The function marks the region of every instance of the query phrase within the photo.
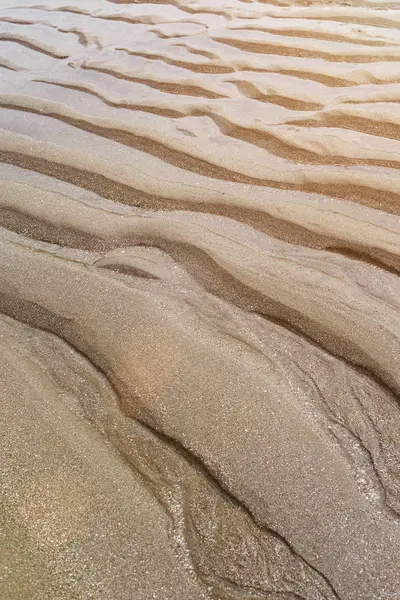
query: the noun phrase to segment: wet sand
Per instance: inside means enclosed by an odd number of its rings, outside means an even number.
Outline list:
[[[48,1],[4,0],[0,10],[0,599],[16,600],[400,600],[400,169],[400,5],[390,1],[306,2],[223,0],[126,1],[122,0]]]

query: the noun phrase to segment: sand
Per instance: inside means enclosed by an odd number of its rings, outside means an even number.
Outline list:
[[[400,170],[400,6],[388,1],[313,2],[216,0],[129,2],[122,0],[47,0],[39,6],[24,0],[4,0],[0,12],[0,599],[16,600],[400,600]]]

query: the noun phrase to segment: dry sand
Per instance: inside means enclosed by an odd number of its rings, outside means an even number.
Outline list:
[[[123,0],[47,0],[37,5],[26,0],[2,0],[0,7],[0,599],[10,600],[400,600],[400,108],[400,3],[378,0],[313,2],[222,0],[127,1]]]

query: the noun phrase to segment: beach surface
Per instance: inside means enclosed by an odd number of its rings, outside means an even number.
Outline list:
[[[17,600],[400,600],[400,3],[388,0],[311,1],[193,0],[42,0],[1,0],[0,5],[0,599]]]

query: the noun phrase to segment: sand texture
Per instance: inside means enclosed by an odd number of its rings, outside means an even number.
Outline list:
[[[393,0],[306,1],[272,0],[40,0],[1,0],[0,9],[0,600],[400,600],[400,4]]]

